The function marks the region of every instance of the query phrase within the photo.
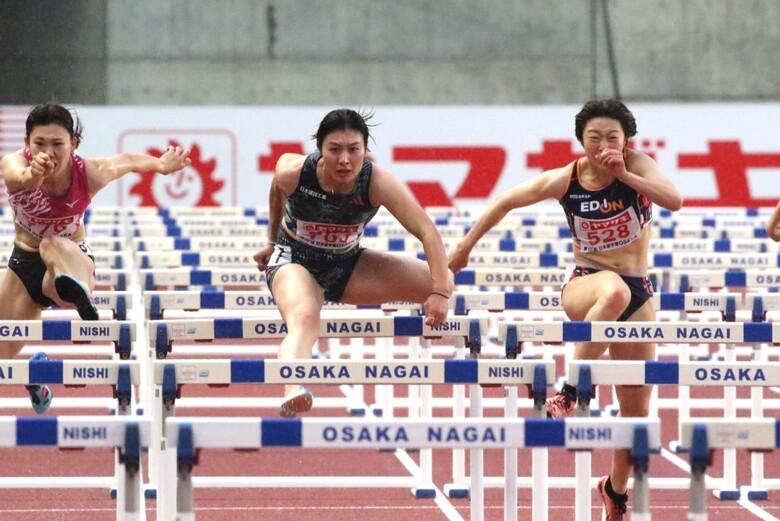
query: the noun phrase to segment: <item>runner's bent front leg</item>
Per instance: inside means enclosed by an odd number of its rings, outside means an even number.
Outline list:
[[[76,308],[82,320],[99,320],[98,312],[90,298],[90,294],[94,289],[95,282],[94,277],[95,263],[78,244],[68,239],[57,237],[47,237],[40,242],[39,251],[42,260],[47,268],[42,285],[42,292],[61,308]]]
[[[288,264],[280,268],[273,279],[273,294],[278,308],[287,328],[287,334],[280,344],[277,356],[280,359],[309,359],[312,355],[312,350],[319,337],[320,327],[320,314],[324,300],[323,292],[309,272],[302,266],[298,264]],[[306,402],[300,410],[294,411],[287,410],[283,404],[282,415],[295,416],[287,413],[303,412],[311,407],[311,393],[308,397],[304,397]],[[301,391],[300,386],[288,385],[285,388],[285,396],[290,396]]]

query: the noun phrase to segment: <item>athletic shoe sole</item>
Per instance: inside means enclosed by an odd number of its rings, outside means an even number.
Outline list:
[[[302,388],[292,392],[286,397],[280,408],[280,416],[289,418],[294,417],[298,414],[306,412],[312,408],[313,402],[313,394],[309,390]]]
[[[51,390],[46,385],[36,385],[32,386],[28,386],[28,392],[29,392],[33,409],[38,414],[43,414],[48,410],[51,404],[53,397]]]
[[[60,274],[55,277],[54,282],[55,288],[59,297],[64,301],[74,304],[79,315],[82,320],[88,320],[92,321],[99,320],[99,315],[97,310],[90,300],[87,288],[80,282],[69,275],[65,274]]]

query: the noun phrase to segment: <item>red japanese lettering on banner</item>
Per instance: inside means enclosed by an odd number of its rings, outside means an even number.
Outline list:
[[[501,147],[487,146],[418,146],[410,147],[393,147],[393,161],[442,162],[464,161],[468,163],[469,167],[466,177],[454,195],[450,197],[441,184],[435,181],[418,182],[414,181],[406,182],[410,189],[422,206],[452,206],[454,198],[464,198],[483,199],[489,196],[497,184],[506,163],[506,151]]]
[[[780,168],[780,153],[743,153],[739,141],[709,141],[709,153],[679,153],[678,158],[678,167],[682,169],[689,168],[711,168],[714,172],[719,195],[717,199],[686,199],[684,205],[689,206],[742,206],[746,207],[771,206],[777,203],[775,199],[752,197],[748,183],[747,168]]]
[[[571,140],[544,140],[541,152],[537,153],[529,153],[527,156],[527,166],[530,168],[539,168],[543,171],[561,167],[570,163],[583,155],[582,152],[578,153],[571,148],[575,142]]]
[[[266,172],[273,173],[277,162],[281,156],[286,153],[305,154],[303,144],[299,142],[283,142],[279,143],[271,143],[269,154],[258,156],[258,171],[262,173]]]

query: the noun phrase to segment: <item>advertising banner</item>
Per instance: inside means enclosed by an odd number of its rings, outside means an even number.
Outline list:
[[[86,157],[106,156],[128,151],[160,154],[169,144],[191,148],[192,166],[174,175],[129,174],[100,193],[93,204],[125,206],[267,206],[270,183],[277,158],[285,152],[311,153],[316,149],[313,137],[322,118],[332,107],[121,107],[75,106],[86,132],[78,153]],[[379,106],[362,109],[372,113],[369,157],[398,177],[424,206],[477,206],[547,169],[563,166],[583,154],[574,134],[574,118],[581,106],[521,106],[419,107]],[[639,132],[629,145],[656,158],[663,173],[677,185],[685,199],[685,206],[759,207],[776,205],[780,195],[780,104],[692,104],[688,105],[636,104],[629,105],[636,118]],[[27,107],[0,107],[0,152],[7,153],[22,146]]]

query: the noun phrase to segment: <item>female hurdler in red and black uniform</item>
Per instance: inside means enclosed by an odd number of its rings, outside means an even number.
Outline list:
[[[523,207],[548,199],[557,199],[565,211],[573,237],[575,265],[569,268],[562,291],[562,305],[569,319],[576,321],[655,321],[651,283],[646,279],[648,250],[651,235],[652,203],[676,212],[682,205],[681,195],[671,182],[661,174],[655,161],[647,155],[628,148],[627,141],[636,134],[636,120],[623,103],[615,100],[595,100],[586,103],[575,119],[575,135],[584,148],[585,156],[563,167],[547,171],[499,196],[479,219],[449,258],[449,267],[456,273],[467,265],[469,254],[477,241],[512,209]],[[611,473],[600,480],[598,489],[604,501],[608,521],[621,521],[626,509],[626,491],[631,465],[627,451],[615,451]],[[598,359],[608,348],[611,359],[619,360],[651,360],[655,358],[654,343],[591,343],[576,343],[574,359]],[[640,417],[648,415],[651,388],[646,386],[617,386],[616,391],[622,417]],[[562,391],[547,402],[548,416],[558,418],[571,412],[575,406],[575,388],[566,384]]]

